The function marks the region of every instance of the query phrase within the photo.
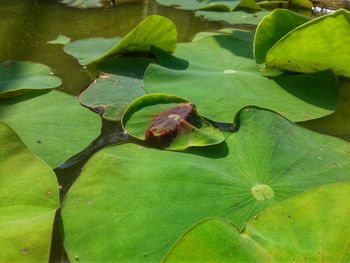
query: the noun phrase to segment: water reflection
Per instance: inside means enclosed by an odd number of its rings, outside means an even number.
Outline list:
[[[59,75],[63,81],[62,90],[75,95],[89,83],[90,79],[82,67],[77,63],[75,59],[64,53],[61,45],[48,45],[47,41],[53,40],[60,34],[64,34],[73,40],[92,37],[103,37],[107,38],[125,35],[143,19],[152,14],[159,14],[167,17],[174,21],[179,31],[179,41],[189,41],[197,32],[220,28],[222,24],[205,22],[195,18],[191,12],[159,6],[153,0],[126,1],[111,8],[103,8],[83,10],[64,6],[57,1],[43,0],[1,0],[0,5],[0,12],[2,16],[0,23],[0,38],[4,41],[0,41],[0,61],[11,59],[36,61],[49,65],[55,74]]]

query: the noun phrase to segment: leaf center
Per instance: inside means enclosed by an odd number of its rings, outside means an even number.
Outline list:
[[[270,186],[263,184],[258,184],[251,188],[251,191],[254,197],[259,201],[264,201],[268,199],[270,199],[274,197],[274,192]]]

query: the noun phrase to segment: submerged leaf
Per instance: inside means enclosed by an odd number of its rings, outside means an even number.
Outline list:
[[[171,150],[182,150],[192,146],[206,146],[221,143],[224,139],[223,134],[215,128],[199,115],[194,105],[184,99],[172,95],[160,94],[153,94],[140,97],[131,103],[124,113],[122,119],[123,126],[130,135],[139,139],[157,143],[161,147]]]
[[[77,58],[81,65],[86,65],[100,61],[105,58],[110,56],[123,54],[145,52],[149,53],[154,48],[162,50],[171,53],[175,51],[177,39],[177,32],[174,23],[170,20],[164,17],[156,15],[153,15],[146,18],[130,32],[122,38],[114,38],[110,39],[98,38],[93,38],[74,41],[64,46],[64,51],[69,54]]]
[[[338,102],[338,82],[333,73],[329,71],[311,74],[285,75],[269,78],[262,76],[253,58],[251,38],[243,38],[242,34],[252,34],[240,32],[240,34],[230,35],[226,34],[210,36],[190,43],[179,44],[174,57],[167,54],[158,54],[157,58],[161,65],[151,64],[145,72],[144,82],[146,91],[152,93],[165,93],[174,94],[186,98],[192,102],[201,110],[201,114],[209,119],[221,122],[231,122],[234,115],[243,107],[253,105],[274,110],[293,121],[299,121],[317,118],[330,114],[336,109]]]
[[[310,262],[347,262],[350,258],[350,250],[348,245],[350,241],[350,228],[348,223],[350,219],[350,206],[348,201],[350,190],[350,183],[343,183],[324,186],[291,199],[265,211],[260,215],[249,221],[243,232],[239,233],[235,227],[227,220],[216,218],[204,220],[184,234],[172,249],[163,262],[296,262],[302,262],[306,260]]]
[[[56,210],[59,205],[59,201],[58,186],[54,172],[43,162],[28,150],[16,134],[7,126],[0,122],[0,262],[48,262],[50,253],[52,231]]]
[[[192,226],[205,218],[217,216],[225,217],[238,227],[268,207],[316,187],[333,183],[350,181],[350,144],[342,140],[315,133],[295,125],[282,117],[269,111],[248,108],[243,110],[236,120],[240,125],[239,130],[226,138],[226,143],[205,148],[194,148],[185,152],[164,151],[133,144],[125,144],[106,148],[96,154],[88,161],[81,174],[66,196],[62,214],[65,247],[71,260],[76,255],[82,261],[100,262],[117,261],[140,262],[146,260],[150,262],[160,262],[166,253],[181,235]]]
[[[350,12],[343,9],[337,11],[328,15],[317,18],[294,29],[277,42],[268,52],[266,58],[266,63],[267,67],[276,67],[285,70],[300,72],[315,72],[330,69],[337,75],[350,77],[350,54],[349,50],[350,38]]]
[[[55,167],[74,155],[81,151],[86,147],[99,135],[101,123],[99,117],[85,108],[81,106],[75,98],[59,91],[52,91],[47,93],[33,94],[26,94],[18,98],[7,100],[0,102],[0,120],[10,126],[19,136],[31,151],[40,157],[52,167]]]
[[[51,89],[61,86],[61,81],[59,77],[53,76],[51,70],[48,66],[41,64],[33,62],[25,61],[7,61],[0,64],[0,98],[17,96],[22,94],[31,90],[36,90]]]
[[[256,63],[259,64],[265,63],[265,59],[268,52],[274,45],[277,42],[284,36],[291,31],[297,27],[309,21],[310,19],[304,16],[298,14],[286,9],[277,9],[272,12],[263,19],[259,25],[256,31],[254,41],[254,54]]]

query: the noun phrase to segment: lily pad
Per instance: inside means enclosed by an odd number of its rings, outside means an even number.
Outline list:
[[[279,202],[316,187],[337,182],[350,181],[350,144],[342,140],[319,134],[297,126],[278,115],[269,111],[247,108],[242,111],[236,121],[240,124],[239,131],[226,137],[226,143],[205,148],[194,148],[185,152],[176,152],[153,149],[134,144],[125,144],[106,148],[94,155],[87,163],[80,176],[67,194],[62,212],[65,247],[71,260],[98,262],[118,261],[139,262],[146,260],[150,262],[160,262],[182,233],[198,222],[209,217],[222,216],[239,226],[265,209]]]
[[[156,0],[156,2],[160,4],[165,6],[169,6],[181,9],[188,10],[204,10],[227,11],[231,11],[237,7],[241,1],[237,0],[224,0],[220,1],[206,0],[200,1],[202,0]]]
[[[52,167],[56,167],[72,156],[80,152],[94,140],[100,133],[101,122],[97,115],[85,108],[81,106],[75,98],[59,91],[53,91],[39,94],[26,94],[18,98],[2,101],[0,104],[0,120],[12,128],[19,136],[31,151],[37,155]]]
[[[112,0],[62,0],[62,3],[72,7],[80,8],[81,9],[92,8],[105,7],[109,5],[111,5]]]
[[[90,86],[80,94],[79,99],[80,103],[102,114],[102,117],[109,120],[116,121],[120,120],[122,114],[126,108],[133,100],[147,93],[143,90],[143,82],[142,80],[144,72],[149,63],[154,60],[149,59],[135,58],[124,58],[122,59],[112,59],[102,62],[99,68],[104,73],[98,78],[90,84]]]
[[[153,48],[159,49],[171,53],[176,50],[177,34],[176,27],[172,21],[164,17],[156,15],[153,15],[146,18],[128,34],[122,38],[114,38],[110,39],[100,38],[93,38],[74,41],[64,46],[64,51],[78,59],[79,63],[82,65],[87,65],[101,60],[109,56],[126,54],[130,53],[151,52]]]
[[[261,64],[265,63],[266,55],[268,52],[274,45],[277,42],[284,36],[291,31],[297,27],[309,21],[309,18],[298,14],[292,11],[285,9],[277,9],[272,12],[263,19],[259,25],[256,31],[254,41],[254,54],[256,63]]]
[[[296,262],[302,262],[306,260],[310,262],[346,262],[350,260],[350,251],[349,246],[350,228],[348,223],[350,219],[350,206],[348,201],[350,190],[350,183],[343,183],[324,186],[291,199],[265,211],[256,218],[249,221],[241,234],[229,221],[217,218],[203,221],[187,232],[177,243],[163,262]]]
[[[349,50],[350,38],[350,12],[342,9],[328,15],[317,18],[296,28],[281,39],[271,48],[266,57],[266,67],[276,67],[285,70],[300,72],[315,72],[327,69],[331,69],[337,75],[350,77],[350,54]]]
[[[150,93],[165,93],[174,94],[186,98],[195,104],[201,110],[201,114],[209,119],[221,122],[231,122],[234,115],[243,107],[253,105],[274,110],[293,121],[299,121],[317,118],[331,113],[336,109],[338,102],[338,83],[333,73],[329,71],[311,74],[285,75],[269,78],[261,75],[253,58],[251,42],[241,37],[230,36],[226,34],[212,36],[190,43],[179,44],[174,56],[162,53],[156,56],[161,65],[151,64],[145,72],[144,82],[146,91]]]
[[[262,11],[251,13],[244,11],[224,12],[198,11],[197,10],[196,15],[197,16],[202,16],[206,19],[210,21],[223,21],[232,25],[239,24],[257,25],[264,17],[265,16],[271,12],[267,11]]]
[[[254,35],[250,33],[252,31],[247,30],[232,28],[224,28],[216,31],[206,32],[200,32],[196,34],[192,40],[193,41],[197,41],[201,39],[205,38],[209,36],[220,35],[227,35],[232,36],[235,38],[241,39],[241,40],[249,42],[252,42],[254,38]]]
[[[36,90],[51,89],[61,86],[61,81],[59,77],[53,76],[51,70],[48,66],[38,63],[26,61],[7,61],[0,64],[0,98],[17,96],[31,90]]]
[[[59,205],[58,186],[54,172],[48,166],[29,151],[15,133],[7,126],[0,122],[0,262],[48,262],[50,252],[51,236],[56,210]]]
[[[177,96],[162,94],[153,94],[149,95],[145,95],[133,101],[128,107],[124,113],[122,119],[122,124],[124,128],[129,134],[137,139],[151,141],[168,150],[183,150],[192,146],[207,146],[221,143],[224,139],[224,135],[219,130],[215,128],[207,121],[199,115],[195,106],[188,101]]]
[[[64,35],[60,34],[59,34],[57,38],[54,40],[49,41],[46,43],[51,44],[60,44],[64,45],[70,43],[70,38]]]

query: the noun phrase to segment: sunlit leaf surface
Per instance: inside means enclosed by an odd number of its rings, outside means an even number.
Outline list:
[[[109,39],[101,38],[92,38],[74,41],[64,46],[64,51],[78,59],[80,64],[85,65],[97,62],[109,56],[125,54],[130,53],[151,52],[153,48],[159,49],[170,53],[175,51],[177,39],[177,32],[174,23],[170,20],[161,16],[153,15],[146,18],[128,34],[122,38],[117,37]]]
[[[348,223],[350,219],[350,205],[347,201],[350,191],[350,183],[343,183],[324,186],[291,199],[266,211],[249,221],[241,234],[229,221],[217,218],[203,221],[188,231],[176,244],[163,262],[297,262],[302,262],[306,260],[312,262],[346,262],[350,260],[350,249],[348,245],[350,241],[350,228]]]
[[[146,91],[152,93],[166,93],[178,95],[191,101],[200,109],[202,115],[213,120],[223,122],[231,122],[235,114],[243,107],[253,105],[274,110],[293,121],[299,121],[317,118],[331,113],[336,109],[338,102],[338,83],[333,73],[329,71],[311,74],[285,75],[269,78],[261,75],[253,58],[252,45],[249,39],[239,36],[245,33],[240,32],[237,36],[225,34],[210,36],[191,43],[178,44],[177,50],[174,56],[163,53],[158,55],[157,58],[161,65],[152,64],[146,69],[144,81]]]
[[[259,25],[256,31],[254,41],[254,54],[256,63],[260,64],[265,63],[266,54],[273,46],[277,42],[284,36],[292,30],[306,22],[310,20],[308,17],[302,16],[286,9],[277,9],[272,12],[263,19]]]
[[[318,134],[297,126],[280,116],[268,111],[249,108],[242,111],[237,120],[240,124],[239,131],[227,136],[226,143],[206,148],[198,148],[185,152],[174,152],[154,149],[134,144],[125,144],[107,148],[99,152],[89,160],[82,173],[67,195],[62,213],[65,246],[71,259],[77,258],[81,261],[105,262],[110,261],[142,261],[159,262],[183,233],[196,223],[208,217],[219,216],[224,217],[239,227],[268,207],[274,206],[279,202],[316,187],[337,182],[350,181],[350,144],[342,140]],[[270,227],[278,227],[274,223]]]
[[[58,186],[55,175],[51,168],[29,151],[16,134],[7,126],[0,122],[0,262],[48,262],[49,257],[52,231],[55,214],[59,205],[58,194]]]
[[[327,69],[331,69],[337,75],[350,77],[350,54],[349,50],[350,38],[350,12],[343,9],[341,9],[328,15],[320,17],[298,27],[286,35],[267,53],[266,60],[267,67],[276,67],[285,70],[300,72],[315,72]]]
[[[49,67],[45,65],[33,62],[25,61],[7,61],[0,64],[0,98],[7,97],[11,97],[20,95],[31,90],[36,90],[51,89],[61,86],[61,81],[59,77],[53,76]]]
[[[23,95],[18,98],[5,100],[0,102],[0,120],[14,129],[19,136],[31,151],[37,155],[52,167],[55,167],[74,155],[83,150],[100,134],[100,129],[101,123],[98,115],[81,106],[76,98],[58,91],[53,91],[46,93],[32,93]]]

